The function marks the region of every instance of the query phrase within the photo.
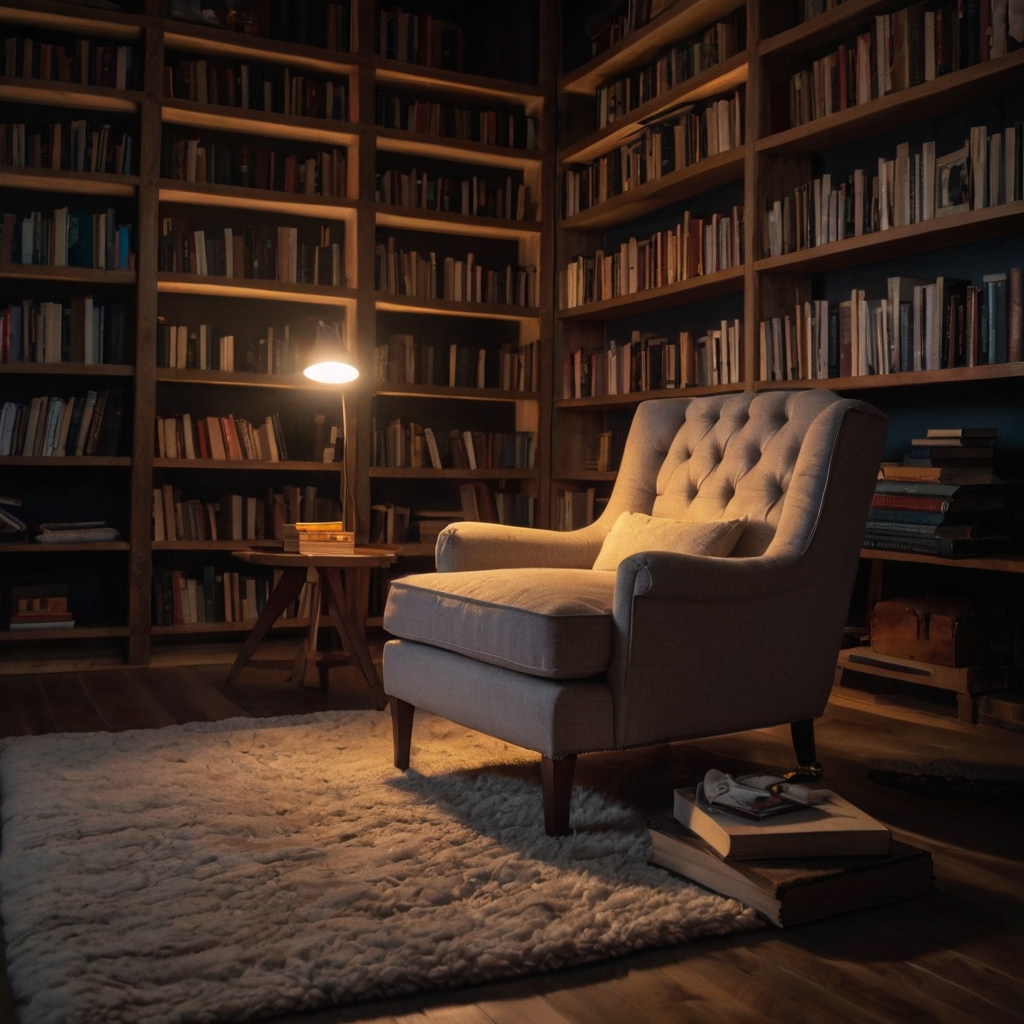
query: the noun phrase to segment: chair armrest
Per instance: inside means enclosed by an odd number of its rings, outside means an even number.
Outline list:
[[[443,572],[509,568],[591,568],[603,541],[603,533],[590,527],[570,532],[550,531],[479,522],[459,522],[446,527],[438,536],[435,554],[437,570]]]

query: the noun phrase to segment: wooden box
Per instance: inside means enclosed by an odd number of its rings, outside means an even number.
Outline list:
[[[1011,660],[1013,644],[1013,622],[1002,607],[959,599],[911,597],[879,601],[873,608],[871,626],[871,647],[876,653],[944,666],[960,667],[1008,664]]]

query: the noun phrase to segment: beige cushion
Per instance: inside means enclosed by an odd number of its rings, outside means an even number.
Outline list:
[[[594,570],[615,570],[626,557],[645,551],[663,551],[675,553],[723,557],[730,554],[742,534],[747,522],[747,518],[704,522],[684,521],[654,517],[641,513],[623,512],[611,528],[593,566]]]
[[[461,653],[471,658],[536,676],[554,679],[582,678],[603,673],[609,662],[612,644],[612,612],[615,575],[584,569],[533,568],[422,574],[404,577],[391,584],[383,625],[391,635]]]

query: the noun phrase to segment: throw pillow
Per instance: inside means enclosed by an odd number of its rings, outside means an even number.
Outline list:
[[[678,553],[724,557],[730,554],[743,532],[748,519],[695,522],[652,517],[641,513],[622,512],[606,537],[600,552],[593,566],[594,570],[615,570],[621,561],[633,554],[645,551],[666,551]]]

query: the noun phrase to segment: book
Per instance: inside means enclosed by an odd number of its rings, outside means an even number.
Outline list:
[[[926,893],[933,888],[931,854],[893,839],[886,854],[874,856],[839,856],[725,861],[697,835],[683,826],[667,813],[648,822],[652,848],[651,863],[670,870],[709,889],[753,907],[775,925],[783,928]]]
[[[879,479],[887,481],[914,482],[918,481],[956,485],[970,485],[997,484],[1001,482],[988,467],[915,466],[908,466],[892,463],[882,463],[879,472]]]
[[[680,823],[698,835],[724,858],[747,859],[762,857],[842,856],[884,855],[889,850],[890,834],[887,828],[833,792],[827,802],[763,821],[755,821],[706,805],[694,789],[676,789],[674,795],[674,815]]]

